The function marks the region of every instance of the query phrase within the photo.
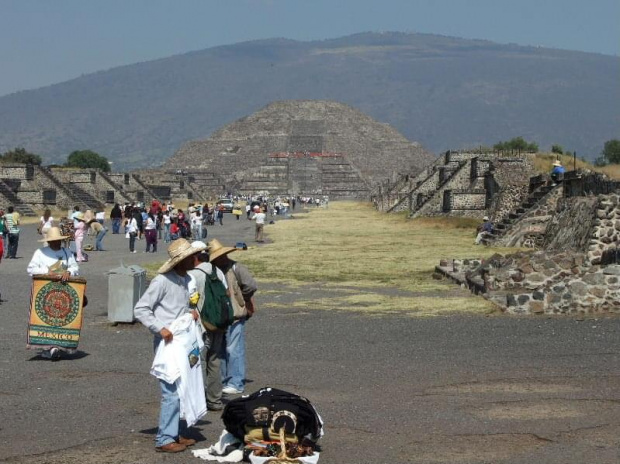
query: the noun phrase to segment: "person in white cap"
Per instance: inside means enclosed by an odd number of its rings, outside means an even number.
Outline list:
[[[556,159],[553,164],[553,168],[550,175],[554,185],[563,180],[564,172],[565,174],[565,169],[562,165],[559,159]]]
[[[493,225],[488,216],[484,216],[483,219],[484,222],[477,228],[477,235],[475,241],[475,245],[479,245],[484,237],[488,235],[492,234],[493,229]]]
[[[263,232],[266,216],[266,214],[261,210],[260,206],[256,205],[253,209],[254,213],[251,219],[256,221],[255,228],[255,242],[263,242]]]

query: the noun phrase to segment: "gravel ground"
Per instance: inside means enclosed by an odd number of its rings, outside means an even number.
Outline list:
[[[618,463],[620,439],[620,370],[618,342],[620,323],[619,317],[557,318],[490,316],[457,316],[426,318],[372,315],[339,311],[314,311],[299,309],[261,309],[247,325],[248,393],[269,385],[308,396],[327,423],[320,463],[587,463]],[[105,243],[110,251],[90,254],[91,260],[80,268],[88,281],[89,305],[86,309],[79,354],[72,358],[50,363],[25,348],[30,279],[26,276],[25,267],[37,246],[35,226],[24,226],[17,260],[3,260],[0,266],[0,290],[2,294],[0,336],[3,355],[0,361],[0,463],[175,463],[198,462],[189,452],[166,456],[153,452],[159,405],[157,382],[147,373],[152,359],[150,334],[139,324],[110,325],[107,320],[107,270],[121,264],[139,264],[165,260],[165,252],[128,254],[125,236],[108,234]],[[244,220],[238,222],[227,217],[224,227],[210,227],[210,235],[229,245],[242,239],[252,245],[253,224]],[[212,445],[223,428],[218,414],[210,413],[194,430],[198,448]],[[303,298],[303,286],[288,294],[278,294],[278,303]],[[269,302],[274,293],[258,296],[259,305]]]

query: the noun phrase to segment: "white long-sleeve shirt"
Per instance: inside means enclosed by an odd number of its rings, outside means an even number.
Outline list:
[[[49,268],[60,260],[62,263],[64,268],[69,271],[72,276],[78,275],[79,271],[78,265],[71,251],[65,248],[61,248],[57,251],[53,250],[48,246],[36,250],[27,268],[27,271],[30,276],[35,275],[46,274],[49,272]]]

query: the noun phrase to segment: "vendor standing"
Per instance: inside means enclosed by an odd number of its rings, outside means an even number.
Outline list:
[[[60,277],[61,282],[67,282],[71,276],[77,276],[79,272],[79,267],[71,251],[66,248],[62,247],[62,241],[68,238],[68,236],[62,236],[59,227],[52,227],[48,230],[46,238],[39,240],[39,242],[46,242],[47,240],[48,245],[36,250],[27,268],[27,272],[30,276],[39,275],[47,275],[53,277]],[[61,347],[53,347],[48,349],[44,349],[40,354],[45,358],[50,359],[57,359],[63,351],[68,351]]]

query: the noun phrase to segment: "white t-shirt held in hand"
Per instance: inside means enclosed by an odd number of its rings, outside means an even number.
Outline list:
[[[159,379],[171,384],[176,384],[180,402],[180,414],[187,422],[188,427],[194,424],[207,413],[207,410],[200,356],[200,352],[204,346],[202,335],[204,330],[200,321],[194,321],[193,316],[188,313],[176,319],[168,329],[173,335],[172,341],[166,344],[163,339],[158,346],[150,373]]]

